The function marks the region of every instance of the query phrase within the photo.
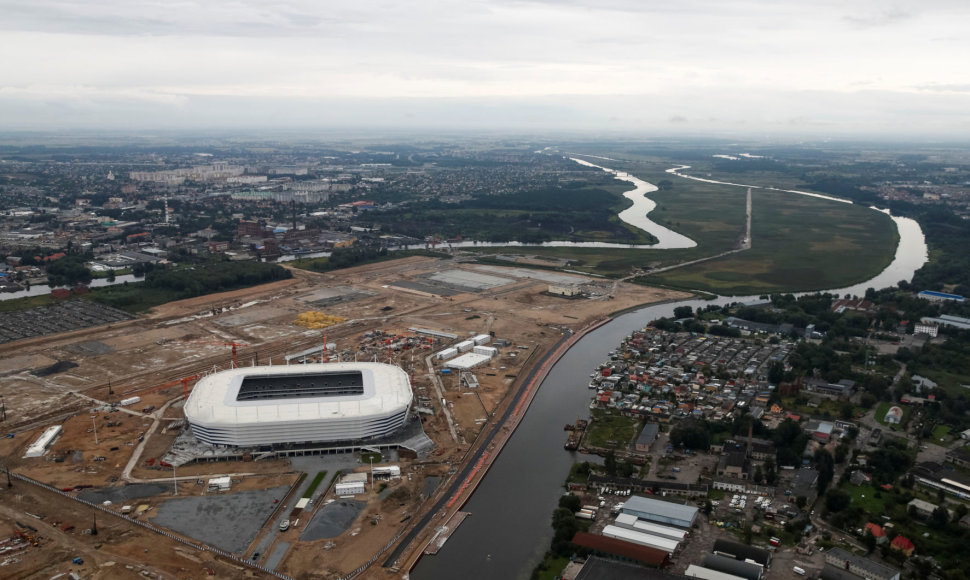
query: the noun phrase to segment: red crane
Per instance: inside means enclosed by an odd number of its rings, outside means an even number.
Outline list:
[[[244,343],[230,342],[211,340],[192,340],[191,342],[196,343],[220,345],[232,347],[232,360],[233,368],[238,367],[237,360],[237,347],[245,347],[250,345]]]
[[[145,394],[165,389],[179,384],[180,382],[183,386],[185,399],[188,397],[188,382],[200,378],[202,375],[192,375],[190,376],[179,379],[154,387],[145,392]]]

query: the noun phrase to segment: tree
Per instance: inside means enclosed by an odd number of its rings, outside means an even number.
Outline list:
[[[554,511],[552,519],[552,526],[554,530],[554,534],[551,549],[557,556],[568,557],[572,552],[572,548],[570,543],[574,535],[579,529],[579,525],[575,517],[573,512],[566,508],[559,507]]]
[[[932,512],[930,520],[938,529],[945,527],[948,522],[949,524],[949,513],[945,506],[939,506]]]
[[[80,283],[85,284],[90,283],[93,277],[90,271],[85,267],[83,258],[76,256],[68,256],[52,262],[47,267],[47,275],[50,286],[72,286]]]
[[[681,306],[674,308],[673,313],[675,319],[688,318],[693,316],[693,310],[691,306]]]
[[[821,448],[816,451],[814,457],[816,468],[819,473],[817,483],[817,490],[820,495],[824,493],[827,487],[834,477],[834,457],[826,450]]]
[[[582,505],[580,497],[572,493],[568,493],[560,497],[559,503],[559,507],[567,509],[573,513],[577,512],[581,509]]]
[[[607,475],[613,476],[617,475],[617,463],[614,451],[610,450],[605,454],[604,465],[604,469]]]
[[[626,462],[620,462],[617,466],[617,474],[621,477],[632,477],[636,470],[636,467],[632,463]]]
[[[707,450],[710,446],[710,437],[706,423],[702,423],[698,421],[691,420],[687,421],[682,421],[670,431],[670,441],[675,446],[695,450]]]
[[[106,278],[108,282],[114,282],[116,279],[116,274],[115,270],[111,269],[109,269]]]
[[[776,385],[783,381],[785,375],[784,364],[779,361],[773,360],[768,364],[768,381]]]
[[[825,497],[825,503],[826,507],[829,511],[834,513],[839,512],[848,507],[852,501],[850,497],[846,492],[836,489],[829,490]]]

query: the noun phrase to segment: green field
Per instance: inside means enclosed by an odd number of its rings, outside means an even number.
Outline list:
[[[858,205],[840,203],[793,194],[754,190],[753,195],[752,226],[752,249],[643,278],[644,282],[682,288],[697,289],[725,295],[759,294],[800,290],[805,291],[835,288],[866,280],[884,269],[892,260],[899,237],[888,216]]]
[[[630,443],[637,432],[639,421],[616,413],[610,415],[602,409],[592,410],[592,420],[588,426],[585,440],[588,445],[604,448],[624,448]]]
[[[944,425],[937,425],[933,431],[933,442],[937,444],[941,444],[946,443],[950,439],[949,434],[950,436],[951,427]]]
[[[836,202],[796,194],[754,189],[753,194],[752,249],[693,265],[639,278],[637,282],[728,295],[740,295],[836,288],[867,280],[883,269],[892,261],[898,236],[890,217],[862,206]],[[679,250],[600,249],[594,248],[485,248],[474,250],[484,256],[495,253],[530,255],[573,260],[568,269],[611,277],[627,276],[633,268],[658,268],[716,255],[734,248],[743,231],[746,188],[705,183],[672,176],[663,170],[675,164],[667,161],[611,162],[616,168],[628,171],[652,183],[668,180],[674,184],[671,188],[649,194],[657,203],[657,208],[649,214],[650,219],[691,238],[699,244],[695,248]],[[770,174],[753,176],[711,176],[731,181],[754,182],[794,188],[798,183]]]

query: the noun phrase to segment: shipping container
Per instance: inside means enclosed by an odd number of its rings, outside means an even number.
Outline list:
[[[128,406],[140,402],[141,398],[138,396],[134,396],[132,397],[126,398],[119,401],[119,405],[124,406]]]

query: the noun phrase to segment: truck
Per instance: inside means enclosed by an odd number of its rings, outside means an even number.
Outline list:
[[[591,514],[584,512],[577,512],[576,514],[575,512],[575,517],[580,519],[591,520],[592,520],[596,518]]]

